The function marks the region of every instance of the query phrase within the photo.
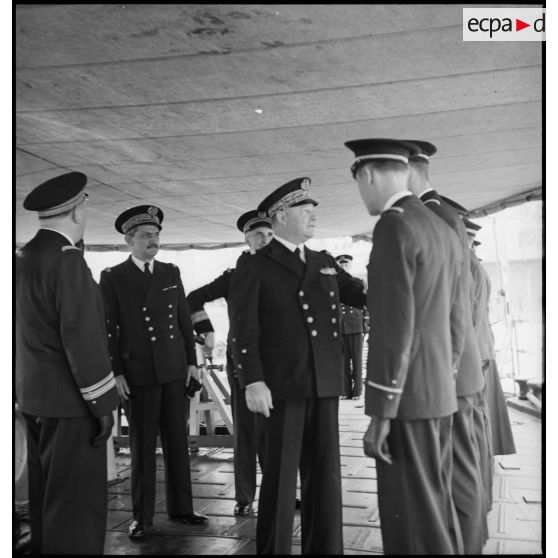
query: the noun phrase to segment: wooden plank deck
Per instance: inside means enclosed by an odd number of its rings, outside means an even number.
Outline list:
[[[116,458],[119,479],[110,485],[109,491],[107,535],[105,549],[106,554],[255,554],[255,517],[237,517],[233,516],[234,500],[234,476],[232,448],[203,448],[191,459],[194,506],[197,511],[208,515],[209,521],[201,527],[170,523],[165,512],[164,478],[162,456],[158,456],[156,513],[153,532],[141,541],[131,541],[127,535],[127,528],[132,518],[130,494],[130,455],[120,451]],[[494,508],[489,517],[490,539],[484,549],[484,554],[541,554],[541,423],[539,419],[510,408],[510,413],[518,454],[499,459],[495,464]],[[382,554],[382,544],[378,513],[375,462],[363,455],[361,438],[369,421],[363,412],[363,400],[344,401],[340,402],[340,427],[345,554]],[[297,511],[293,528],[293,554],[300,554],[300,517]]]

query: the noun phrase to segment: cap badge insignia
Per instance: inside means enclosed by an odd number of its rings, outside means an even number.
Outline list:
[[[152,206],[151,206],[147,209],[147,213],[152,216],[156,216],[158,212],[157,208]]]

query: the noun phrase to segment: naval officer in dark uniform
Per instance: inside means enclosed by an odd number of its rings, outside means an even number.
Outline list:
[[[344,352],[344,371],[345,391],[344,398],[349,399],[360,399],[362,392],[362,354],[364,334],[367,332],[368,318],[365,308],[356,308],[344,304],[340,304],[341,316],[341,330]],[[350,267],[353,257],[348,254],[342,254],[335,258],[338,265],[346,271],[350,272]]]
[[[461,266],[457,236],[448,234],[447,225],[430,212],[407,188],[411,148],[401,141],[384,139],[353,140],[345,144],[357,156],[351,168],[364,203],[371,215],[381,215],[373,231],[373,247],[368,268],[368,303],[373,341],[370,345],[366,379],[365,410],[371,421],[363,440],[365,453],[376,459],[379,512],[385,554],[454,554],[462,551],[461,534],[451,494],[452,416],[457,409],[454,373],[465,333],[464,321],[450,319],[457,313],[458,280]]]
[[[133,520],[129,527],[129,536],[134,539],[142,538],[153,522],[156,481],[156,438],[160,430],[165,468],[165,480],[167,513],[172,521],[194,524],[204,523],[208,518],[193,511],[188,445],[186,426],[186,397],[185,388],[191,375],[198,375],[192,323],[178,267],[173,264],[159,262],[154,259],[159,249],[159,233],[164,213],[156,206],[143,205],[130,208],[117,217],[115,224],[116,230],[124,235],[132,254],[125,262],[101,272],[100,283],[107,309],[107,324],[110,353],[119,394],[124,402],[130,428],[130,443],[132,467],[132,490]]]
[[[238,375],[234,367],[229,347],[227,345],[227,372],[231,393],[231,401],[234,424],[234,448],[235,504],[234,515],[247,515],[253,512],[253,503],[256,491],[256,470],[257,440],[255,415],[247,408],[244,393],[238,381]],[[195,331],[205,337],[207,345],[212,338],[214,330],[208,315],[204,309],[204,304],[220,298],[228,300],[234,269],[227,269],[224,273],[208,284],[190,292],[187,297]],[[242,232],[249,247],[249,255],[269,244],[273,237],[270,218],[262,216],[254,209],[241,215],[237,222],[237,228]]]
[[[485,382],[482,372],[480,355],[472,317],[472,304],[473,288],[470,267],[470,253],[467,232],[456,207],[456,202],[450,203],[430,186],[429,175],[430,158],[438,151],[433,144],[426,141],[412,140],[413,152],[410,157],[410,172],[409,189],[456,233],[459,240],[458,250],[462,263],[460,274],[460,313],[465,320],[466,326],[463,349],[459,357],[456,391],[458,399],[458,410],[453,417],[453,459],[452,492],[459,519],[466,554],[480,554],[488,537],[487,514],[487,502],[492,490],[487,481],[488,469],[488,442],[482,408],[482,396]]]
[[[256,413],[263,433],[263,464],[256,533],[256,545],[258,554],[291,554],[297,472],[300,468],[301,487],[302,553],[307,554],[341,554],[343,550],[341,484],[338,424],[338,399],[343,393],[343,364],[339,322],[339,301],[356,306],[365,305],[365,296],[361,282],[355,280],[338,267],[331,255],[309,249],[303,243],[314,235],[316,201],[308,196],[309,178],[298,178],[281,186],[262,201],[257,209],[270,217],[275,238],[253,256],[240,258],[235,269],[229,297],[230,337],[234,364],[250,410]]]
[[[105,540],[107,500],[107,454],[106,443],[113,425],[112,411],[117,407],[118,398],[107,346],[103,299],[77,244],[82,238],[86,224],[87,206],[84,190],[87,179],[83,173],[72,172],[51,179],[38,186],[25,199],[24,208],[38,213],[40,230],[18,253],[16,264],[16,395],[19,408],[24,414],[27,424],[27,437],[31,550],[32,554],[102,554]]]

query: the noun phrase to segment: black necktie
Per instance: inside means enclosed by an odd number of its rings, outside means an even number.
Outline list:
[[[144,265],[144,273],[148,275],[151,275],[150,267],[148,262],[145,262]]]
[[[293,252],[294,255],[300,263],[301,263],[304,267],[305,263],[302,259],[301,253],[301,249],[298,247],[297,246]]]

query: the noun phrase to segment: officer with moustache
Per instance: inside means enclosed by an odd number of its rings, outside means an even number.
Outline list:
[[[113,371],[107,348],[103,299],[77,244],[82,239],[87,221],[87,195],[84,190],[88,178],[80,172],[71,172],[48,180],[35,188],[26,198],[23,205],[26,210],[38,212],[39,231],[18,253],[16,264],[16,357],[15,380],[17,403],[26,420],[31,543],[30,549],[33,554],[102,554],[105,540],[107,505],[107,456],[106,443],[113,425],[113,412],[118,402]]]
[[[439,217],[456,233],[459,240],[459,252],[462,263],[460,275],[460,313],[465,318],[466,328],[463,349],[459,358],[456,391],[458,399],[458,410],[453,419],[453,461],[452,492],[460,523],[465,554],[480,554],[488,538],[487,513],[487,503],[491,493],[489,469],[488,441],[483,410],[483,391],[485,382],[482,371],[480,355],[472,317],[472,306],[473,286],[470,268],[470,253],[466,229],[456,208],[456,202],[450,203],[431,187],[429,180],[429,161],[437,150],[431,142],[412,140],[411,145],[409,189],[434,213]]]
[[[235,504],[234,515],[241,516],[252,514],[256,489],[256,468],[257,440],[255,416],[247,407],[243,391],[239,384],[237,374],[231,359],[230,348],[227,346],[227,372],[231,393],[231,400],[234,424],[234,446]],[[190,292],[187,298],[195,331],[205,337],[205,344],[210,350],[213,346],[213,326],[204,308],[204,304],[220,298],[228,300],[234,269],[227,269],[224,273],[210,283]],[[247,257],[269,244],[273,237],[270,218],[259,214],[256,210],[251,210],[240,216],[237,222],[237,228],[242,232],[249,247],[249,252],[245,252]]]
[[[192,494],[186,425],[186,397],[185,388],[191,375],[198,375],[192,323],[178,267],[173,264],[159,262],[154,259],[159,249],[159,234],[164,213],[156,206],[141,205],[125,210],[115,221],[115,229],[124,236],[132,254],[125,262],[102,271],[100,282],[106,304],[109,345],[118,391],[124,403],[130,427],[130,445],[132,461],[132,490],[133,520],[129,527],[129,536],[133,539],[142,538],[153,523],[155,500],[156,438],[160,430],[164,460],[167,512],[171,521],[192,524],[203,524],[208,518],[193,511]]]
[[[373,246],[368,267],[368,307],[374,339],[370,345],[366,380],[365,411],[372,419],[363,439],[365,454],[376,459],[379,507],[384,553],[389,554],[453,554],[463,552],[457,516],[451,494],[452,454],[451,438],[453,413],[457,410],[455,383],[455,369],[463,344],[466,323],[459,319],[458,284],[461,262],[457,237],[447,233],[447,226],[407,189],[411,148],[405,142],[387,139],[362,139],[344,144],[356,155],[351,170],[365,205],[371,215],[380,216],[373,233]]]
[[[241,257],[237,263],[229,295],[230,339],[234,362],[248,407],[257,417],[263,440],[263,464],[256,533],[256,545],[258,554],[291,554],[297,472],[300,468],[301,488],[302,554],[341,554],[343,550],[341,485],[338,424],[339,397],[343,394],[343,362],[339,323],[339,301],[363,307],[365,299],[362,283],[352,278],[336,265],[331,255],[309,249],[303,244],[314,235],[316,201],[308,196],[309,178],[298,178],[281,186],[262,201],[257,209],[271,219],[275,239],[251,257]]]

